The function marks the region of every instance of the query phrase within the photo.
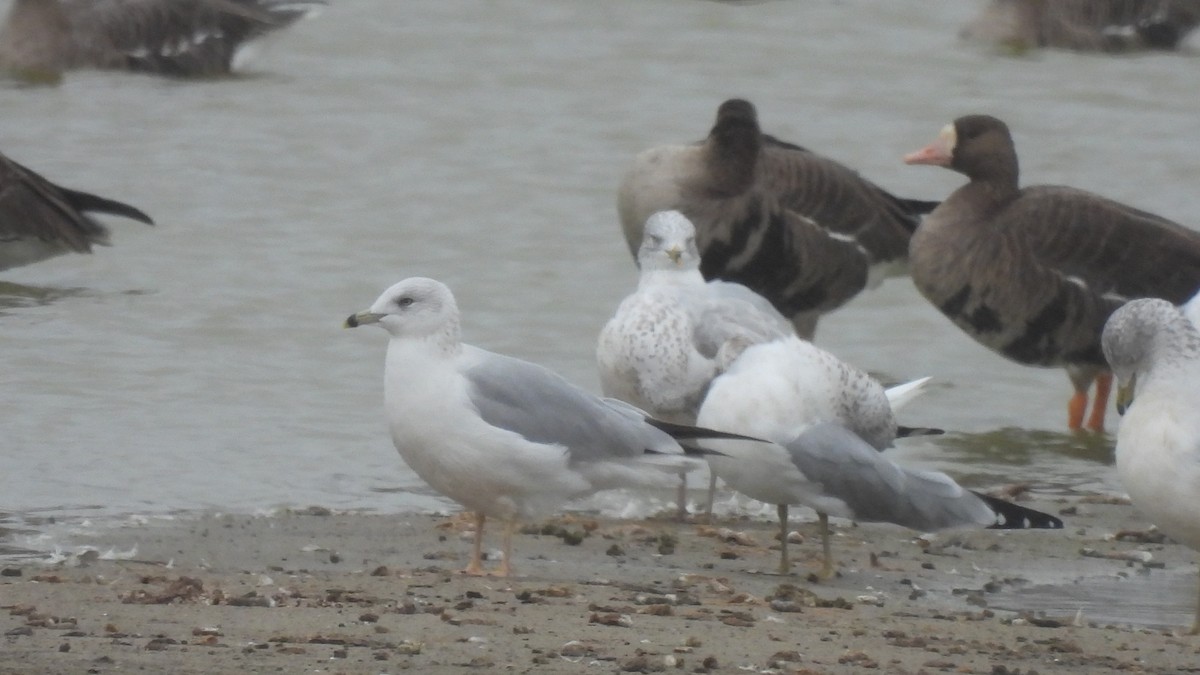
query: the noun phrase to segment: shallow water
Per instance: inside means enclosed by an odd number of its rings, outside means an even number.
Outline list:
[[[961,45],[954,36],[975,5],[959,0],[927,0],[917,5],[860,0],[729,4],[684,0],[461,2],[362,0],[334,3],[324,14],[268,41],[237,79],[191,83],[112,73],[72,72],[58,89],[0,89],[0,150],[60,183],[130,202],[156,217],[157,228],[113,219],[114,247],[2,273],[0,305],[5,361],[0,380],[0,509],[39,532],[47,521],[215,509],[245,511],[309,504],[390,511],[444,507],[396,458],[381,411],[382,333],[340,330],[341,321],[399,278],[422,274],[447,281],[459,297],[470,342],[544,363],[596,391],[593,352],[597,331],[636,279],[615,218],[614,187],[633,154],[653,144],[701,138],[721,101],[736,94],[755,101],[767,131],[843,161],[903,197],[939,199],[961,182],[948,171],[902,165],[900,156],[930,141],[945,122],[966,111],[995,113],[1013,127],[1027,182],[1071,183],[1194,225],[1200,212],[1196,52],[1117,58],[1047,52],[1014,59]],[[1015,367],[961,335],[901,278],[861,297],[822,324],[816,342],[891,382],[932,374],[935,386],[905,411],[903,423],[944,427],[949,435],[907,444],[898,457],[945,470],[976,486],[1026,480],[1042,491],[1120,491],[1111,470],[1111,438],[1064,434],[1068,381],[1062,372]]]

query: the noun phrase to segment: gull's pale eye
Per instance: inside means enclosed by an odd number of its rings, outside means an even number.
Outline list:
[[[656,248],[661,247],[662,243],[662,238],[658,236],[654,235],[649,235],[649,241],[652,246]]]
[[[412,305],[414,301],[412,297],[405,296],[398,299],[396,303],[399,307],[404,308]]]

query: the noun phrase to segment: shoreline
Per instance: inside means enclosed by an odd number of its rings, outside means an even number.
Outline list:
[[[0,620],[5,654],[0,673],[155,672],[510,672],[1053,673],[1157,673],[1193,669],[1200,658],[1200,638],[1173,635],[1190,624],[1197,584],[1193,551],[1158,538],[1125,500],[1097,497],[1033,498],[1020,503],[1063,517],[1066,529],[1033,531],[967,530],[923,536],[896,526],[835,522],[834,549],[839,575],[820,583],[806,576],[819,565],[819,538],[810,513],[793,520],[795,574],[777,575],[776,524],[764,519],[724,518],[711,525],[656,520],[624,521],[573,513],[524,526],[514,541],[514,579],[459,575],[469,553],[470,519],[465,515],[335,513],[318,506],[271,516],[208,515],[182,521],[146,521],[73,539],[96,550],[53,563],[17,559],[0,563]],[[500,528],[488,528],[484,546],[494,552]],[[127,559],[100,559],[103,551],[117,552]]]

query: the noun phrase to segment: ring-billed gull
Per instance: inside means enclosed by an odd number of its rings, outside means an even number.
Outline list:
[[[1168,535],[1194,550],[1200,550],[1200,421],[1200,390],[1200,332],[1173,304],[1161,299],[1141,299],[1132,301],[1113,313],[1105,326],[1102,339],[1104,352],[1118,382],[1117,407],[1124,415],[1118,429],[1115,455],[1118,474],[1134,505]],[[1200,596],[1190,633],[1200,635]]]
[[[945,126],[933,143],[904,157],[906,163],[942,166],[965,175],[969,180],[923,220],[912,238],[910,249],[911,275],[915,286],[933,305],[976,341],[1012,360],[1027,365],[1065,368],[1075,390],[1068,406],[1068,428],[1083,428],[1090,385],[1096,381],[1096,394],[1086,428],[1103,430],[1111,377],[1101,351],[1100,334],[1109,315],[1130,298],[1158,297],[1182,304],[1200,289],[1200,234],[1159,216],[1084,191],[1064,186],[1020,186],[1018,158],[1010,131],[1003,121],[987,115],[967,115]]]
[[[599,376],[604,394],[630,403],[661,419],[684,424],[693,424],[710,382],[718,374],[720,361],[730,361],[746,346],[795,334],[790,323],[765,299],[742,285],[717,280],[706,282],[699,271],[700,261],[693,224],[678,210],[653,214],[645,224],[643,241],[637,255],[640,271],[637,290],[623,300],[600,334],[596,350]],[[686,514],[686,477],[681,476],[678,505],[681,516]],[[706,512],[711,512],[714,485],[710,484]]]
[[[692,450],[683,448],[673,435],[691,445],[696,439],[730,436],[688,426],[660,423],[626,403],[596,397],[540,366],[461,343],[459,311],[451,291],[441,282],[425,278],[408,278],[388,288],[367,310],[348,317],[346,327],[377,324],[390,334],[385,367],[385,404],[393,442],[408,466],[434,489],[476,513],[475,539],[467,574],[482,574],[481,551],[484,520],[489,516],[505,521],[501,577],[511,573],[511,541],[517,520],[553,509],[564,501],[605,489],[660,484],[667,473],[697,460],[686,456]]]
[[[56,185],[28,168],[0,154],[0,270],[26,265],[70,252],[89,253],[94,245],[109,245],[109,231],[105,226],[87,214],[93,212],[117,215],[153,224],[149,216],[130,205]]]
[[[937,203],[898,198],[836,161],[762,133],[754,104],[744,99],[728,99],[718,106],[715,122],[706,139],[696,144],[658,146],[640,153],[622,179],[618,196],[618,212],[627,244],[635,255],[643,240],[642,228],[651,213],[678,208],[696,224],[703,276],[742,283],[763,296],[793,321],[800,335],[812,339],[819,317],[843,305],[864,289],[876,286],[886,277],[905,273],[909,239],[922,214],[929,212]]]
[[[729,487],[757,500],[776,505],[781,529],[781,574],[790,572],[787,548],[788,505],[803,504],[819,512],[824,559],[820,577],[833,574],[827,515],[859,520],[888,522],[923,531],[969,526],[1016,528],[1026,527],[1061,528],[1058,518],[964,489],[943,473],[902,468],[878,451],[895,437],[895,423],[888,398],[870,377],[802,339],[794,337],[749,347],[712,383],[697,420],[704,427],[750,435],[775,443],[750,445],[719,440],[711,445],[722,454],[709,457],[709,464]],[[893,397],[911,395],[907,386],[893,393]]]

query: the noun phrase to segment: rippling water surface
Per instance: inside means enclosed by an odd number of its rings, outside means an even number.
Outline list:
[[[596,333],[636,279],[614,215],[615,184],[634,153],[654,144],[701,138],[723,98],[743,95],[756,103],[767,131],[843,161],[899,195],[941,199],[962,180],[948,171],[902,165],[900,156],[930,141],[946,121],[966,112],[995,113],[1013,127],[1027,182],[1071,183],[1193,225],[1200,223],[1200,99],[1196,52],[1119,58],[1051,52],[1009,58],[959,44],[954,34],[976,5],[962,0],[777,2],[738,6],[694,0],[647,2],[335,0],[324,14],[268,41],[235,80],[189,83],[122,74],[77,71],[56,89],[0,89],[0,150],[58,182],[133,203],[157,218],[157,228],[113,219],[114,247],[3,273],[0,283],[0,506],[17,524],[215,509],[241,511],[309,504],[393,511],[443,506],[399,461],[387,435],[381,409],[382,332],[340,330],[341,321],[399,278],[420,274],[445,280],[457,292],[470,342],[540,362],[597,391],[593,354]],[[904,423],[943,426],[949,435],[900,448],[897,456],[948,471],[974,485],[1028,480],[1043,491],[1119,490],[1111,471],[1111,438],[1065,434],[1065,374],[1014,366],[973,343],[927,305],[904,278],[864,295],[822,324],[817,343],[890,381],[933,375],[937,384],[903,414]]]

